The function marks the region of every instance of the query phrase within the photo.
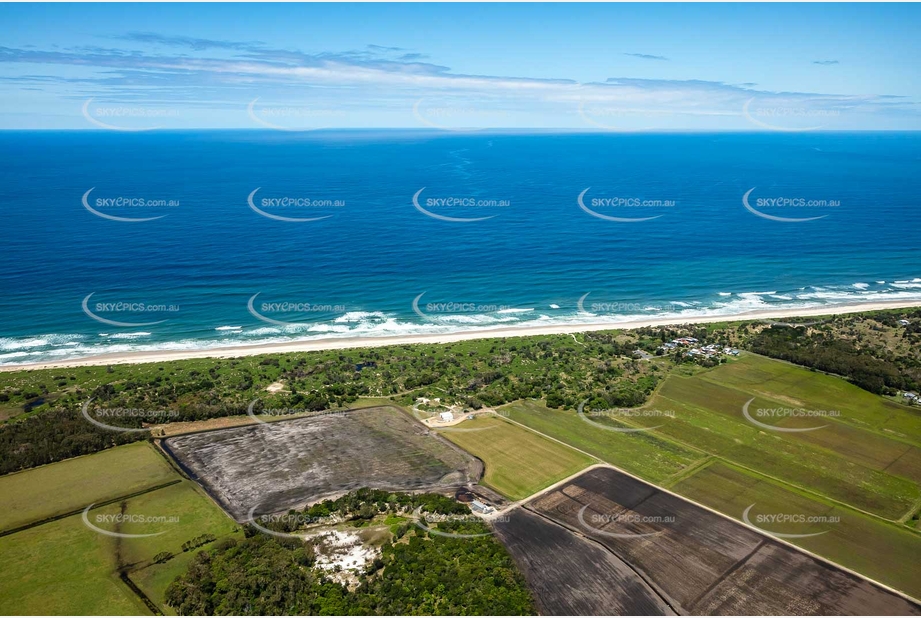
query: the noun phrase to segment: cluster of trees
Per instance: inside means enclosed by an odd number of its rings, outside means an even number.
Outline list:
[[[206,533],[183,543],[182,546],[182,551],[185,552],[191,551],[217,539],[214,535]]]
[[[458,539],[434,535],[416,527],[400,526],[395,536],[381,547],[381,554],[360,577],[360,584],[352,589],[327,578],[322,570],[316,568],[316,549],[310,542],[265,535],[247,526],[244,540],[220,540],[210,550],[197,553],[185,574],[179,576],[166,590],[166,602],[183,615],[529,615],[536,611],[523,579],[503,546],[492,535]],[[362,489],[334,501],[327,501],[304,512],[316,516],[336,515],[348,518],[368,516],[422,506],[426,512],[451,514],[467,508],[445,497],[431,494],[415,496]],[[440,523],[439,528],[472,533],[487,532],[486,525],[479,521]]]
[[[361,488],[333,500],[329,499],[309,506],[299,513],[295,511],[289,511],[290,517],[270,518],[259,523],[264,527],[274,531],[291,533],[299,529],[304,522],[318,522],[334,516],[346,521],[353,521],[357,526],[382,514],[412,511],[422,507],[420,512],[456,515],[466,515],[470,513],[466,506],[448,497],[431,493],[410,494],[365,488]]]
[[[0,475],[38,466],[73,457],[89,454],[108,448],[148,438],[148,432],[116,432],[99,428],[88,422],[79,411],[56,409],[30,415],[22,419],[0,424]]]

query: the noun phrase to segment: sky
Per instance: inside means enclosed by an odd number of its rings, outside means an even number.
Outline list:
[[[921,36],[921,7],[917,4],[517,4],[0,4],[0,129],[154,130],[208,128],[303,130],[331,128],[412,128],[463,131],[481,129],[559,129],[593,131],[717,130],[756,131],[869,130],[921,130]]]

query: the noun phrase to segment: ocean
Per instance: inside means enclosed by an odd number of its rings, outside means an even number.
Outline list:
[[[52,361],[106,353],[164,349],[177,350],[319,338],[437,333],[503,326],[621,322],[639,318],[726,315],[767,308],[807,308],[889,300],[921,300],[920,135],[909,133],[560,134],[400,131],[9,132],[0,132],[0,192],[4,225],[0,272],[0,364]]]

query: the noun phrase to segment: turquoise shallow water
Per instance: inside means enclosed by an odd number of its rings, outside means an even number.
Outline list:
[[[336,336],[378,336],[514,325],[622,321],[638,317],[727,314],[775,306],[808,307],[869,301],[921,299],[918,199],[921,174],[921,137],[909,133],[803,134],[546,135],[355,132],[245,132],[119,133],[97,132],[2,132],[0,138],[4,250],[0,259],[0,363],[24,363],[130,350],[179,349]]]

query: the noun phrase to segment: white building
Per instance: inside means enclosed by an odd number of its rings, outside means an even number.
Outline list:
[[[490,514],[495,510],[491,507],[478,500],[472,500],[470,508],[476,512],[484,514]]]
[[[451,422],[454,420],[454,416],[452,412],[443,412],[438,416],[440,416],[440,420],[443,422]]]

